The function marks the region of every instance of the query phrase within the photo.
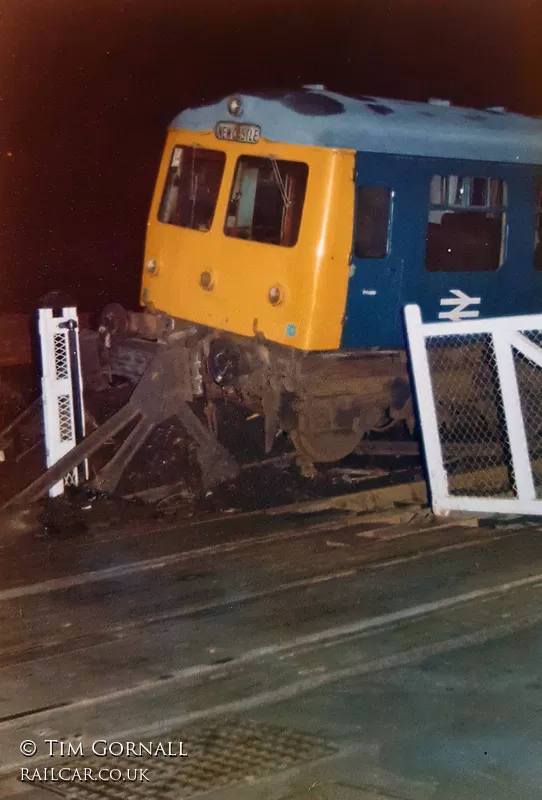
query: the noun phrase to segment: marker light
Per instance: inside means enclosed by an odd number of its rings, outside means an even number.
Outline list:
[[[146,270],[148,274],[153,276],[157,274],[158,272],[158,265],[156,260],[152,258],[147,261],[146,266]]]
[[[283,293],[280,287],[276,285],[269,289],[268,295],[268,299],[271,304],[275,306],[280,304],[283,299]]]
[[[243,106],[241,98],[237,97],[230,97],[227,104],[228,112],[233,116],[239,116],[242,114]]]
[[[213,288],[213,277],[211,271],[205,271],[201,273],[199,282],[201,288],[207,291],[211,291]]]

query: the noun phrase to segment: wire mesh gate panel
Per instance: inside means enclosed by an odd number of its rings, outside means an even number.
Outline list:
[[[42,401],[47,469],[55,464],[84,438],[85,432],[77,313],[75,307],[67,307],[55,311],[49,308],[38,309],[38,329],[40,342],[42,377]],[[88,480],[88,464],[85,460],[82,465],[73,469],[50,489],[49,494],[52,497],[62,494],[66,485],[78,485],[80,478]]]
[[[405,307],[407,336],[433,509],[439,515],[453,510],[480,513],[497,513],[542,515],[542,315],[536,315],[453,322],[423,323],[419,306],[411,305]]]

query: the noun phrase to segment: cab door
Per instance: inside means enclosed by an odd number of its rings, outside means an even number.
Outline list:
[[[410,263],[422,256],[426,215],[423,195],[426,181],[419,173],[418,161],[414,158],[357,152],[355,166],[355,199],[353,237],[345,314],[343,325],[342,348],[376,347],[395,348],[402,346],[402,326],[403,284],[405,271]]]

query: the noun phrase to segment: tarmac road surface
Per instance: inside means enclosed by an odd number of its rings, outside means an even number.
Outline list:
[[[225,514],[192,524],[152,521],[49,535],[30,530],[5,534],[0,545],[0,773],[0,797],[44,800],[51,796],[82,798],[182,798],[187,797],[328,800],[393,798],[526,798],[542,797],[542,678],[540,672],[542,617],[542,539],[540,529],[524,522],[493,527],[474,520],[437,520],[414,504],[388,512],[365,514],[322,507],[313,515],[303,505],[276,513]],[[95,741],[140,742],[184,741],[187,757],[95,755]],[[122,772],[122,781],[59,780],[43,769],[115,768]],[[68,758],[48,754],[46,740],[63,740],[80,749]],[[148,770],[149,781],[126,781],[123,770],[136,766]],[[28,739],[37,750],[25,758],[19,746]]]

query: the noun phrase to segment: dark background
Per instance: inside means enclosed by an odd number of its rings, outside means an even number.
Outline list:
[[[236,0],[202,0],[196,3],[157,0],[0,0],[0,255],[2,267],[0,310],[30,310],[41,293],[60,288],[74,293],[81,309],[93,310],[111,299],[136,304],[147,213],[167,125],[182,108],[240,89],[322,83],[336,90],[420,100],[433,96],[472,106],[502,105],[524,113],[542,115],[542,0],[391,0],[356,1],[277,0],[273,5]]]

